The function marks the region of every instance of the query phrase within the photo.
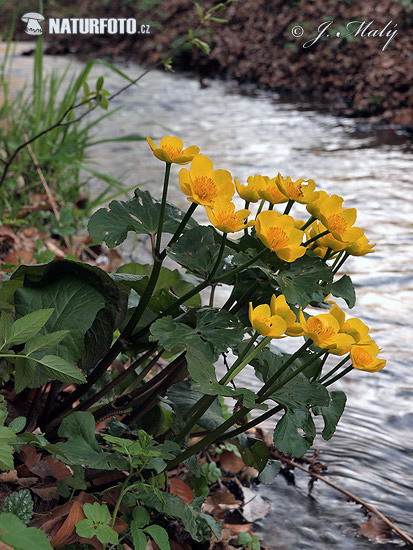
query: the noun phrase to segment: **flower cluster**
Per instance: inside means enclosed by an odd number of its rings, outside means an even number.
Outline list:
[[[158,148],[151,139],[147,138],[154,155],[165,162],[182,165],[191,163],[189,169],[183,167],[179,173],[179,186],[189,201],[205,207],[210,222],[225,235],[243,230],[247,233],[249,228],[268,250],[273,252],[282,261],[291,263],[306,254],[321,257],[326,261],[337,257],[337,263],[342,254],[360,256],[372,253],[375,245],[370,243],[361,228],[355,226],[357,215],[356,209],[343,207],[344,198],[317,189],[314,180],[285,177],[279,173],[274,177],[255,175],[248,177],[246,184],[242,184],[227,170],[214,170],[213,162],[193,146],[183,149],[183,143],[178,137],[163,137]],[[386,361],[378,358],[379,348],[369,335],[369,328],[357,318],[345,319],[345,313],[334,303],[328,313],[307,317],[300,310],[298,320],[283,295],[273,295],[270,305],[262,304],[255,307],[250,303],[249,317],[252,327],[261,335],[272,338],[304,335],[317,346],[335,355],[349,354],[355,368],[374,373],[385,366]],[[310,217],[306,222],[294,219],[289,213],[294,203],[304,205]],[[245,208],[237,210],[233,201],[235,193],[245,201]],[[261,202],[254,219],[251,219],[250,203]],[[286,207],[284,213],[276,212],[273,207],[285,203]]]

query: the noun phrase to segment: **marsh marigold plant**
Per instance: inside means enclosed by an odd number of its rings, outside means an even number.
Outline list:
[[[375,247],[357,224],[357,209],[343,205],[344,198],[318,189],[314,180],[281,176],[276,167],[270,176],[239,174],[241,166],[218,167],[195,146],[185,147],[181,138],[165,135],[157,146],[149,137],[148,163],[159,161],[159,198],[138,187],[130,201],[114,200],[94,213],[88,225],[91,243],[117,247],[133,232],[152,250],[152,263],[129,262],[110,274],[96,266],[68,259],[37,265],[21,266],[0,285],[0,356],[4,383],[13,399],[13,414],[28,417],[1,427],[0,464],[4,469],[14,470],[13,453],[23,445],[35,445],[38,453],[60,457],[75,471],[78,485],[85,470],[109,470],[116,490],[95,488],[98,500],[109,491],[111,507],[89,502],[76,530],[79,536],[94,536],[93,512],[101,514],[106,541],[116,546],[119,526],[121,538],[137,536],[144,545],[153,528],[151,510],[156,510],[155,519],[165,511],[164,525],[183,521],[191,547],[206,542],[213,532],[219,538],[220,522],[206,517],[201,508],[204,496],[196,497],[184,513],[182,500],[167,489],[169,472],[185,477],[197,496],[208,494],[205,449],[228,449],[226,442],[236,447],[248,465],[259,469],[261,482],[270,482],[277,473],[268,450],[254,439],[254,427],[278,412],[273,438],[277,451],[298,458],[311,447],[316,433],[314,416],[321,414],[326,424],[323,436],[330,439],[345,407],[346,394],[330,387],[343,377],[378,372],[387,364],[364,321],[345,312],[355,306],[356,294],[351,279],[340,271],[349,257],[370,255]],[[185,212],[168,202],[169,182],[177,183],[189,203]],[[247,366],[257,379],[254,392],[241,374]],[[0,398],[0,418],[8,424],[8,414]],[[62,485],[62,489],[72,495],[72,486]],[[93,500],[94,484],[86,495]]]

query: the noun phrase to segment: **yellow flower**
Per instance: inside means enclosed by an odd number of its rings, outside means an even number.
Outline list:
[[[161,139],[159,147],[158,148],[150,137],[146,138],[149,145],[155,157],[162,161],[169,163],[173,163],[181,165],[189,164],[199,152],[199,147],[195,146],[191,146],[183,149],[183,141],[177,137],[166,136]]]
[[[340,322],[337,318],[338,316],[336,311],[332,309],[330,313],[311,316],[306,320],[302,311],[299,312],[299,318],[301,326],[306,337],[311,339],[316,346],[330,350],[339,350],[339,348],[348,349],[349,346],[354,343],[353,337],[348,334],[340,333]],[[335,353],[340,355],[343,353]]]
[[[319,191],[317,197],[311,202],[307,204],[306,208],[309,214],[315,218],[319,217],[320,210],[320,206],[323,201],[329,197],[329,195],[324,191]],[[338,195],[333,195],[336,196]]]
[[[234,194],[234,186],[231,173],[226,170],[214,170],[212,161],[204,155],[200,154],[194,158],[191,164],[189,172],[186,168],[181,169],[179,173],[179,182],[181,189],[188,197],[189,201],[212,208],[215,202],[219,198],[223,198],[230,201]]]
[[[347,250],[348,253],[354,256],[362,256],[374,252],[373,247],[374,249],[375,245],[370,243],[364,234],[355,241],[351,243]]]
[[[357,212],[355,208],[345,209],[342,208],[343,199],[335,194],[321,201],[319,208],[319,212],[318,217],[324,225],[336,239],[350,244],[360,238],[363,234],[363,230],[357,227],[352,227],[356,220]]]
[[[253,309],[253,305],[250,301],[249,308],[249,317],[252,327],[263,336],[268,336],[274,338],[279,338],[283,336],[289,328],[294,326],[296,323],[296,317],[294,313],[287,304],[284,295],[277,296],[272,295],[270,306],[266,304],[262,304]]]
[[[277,204],[284,203],[288,201],[288,197],[281,192],[277,184],[277,177],[271,178],[271,179],[267,176],[263,176],[263,184],[258,193],[261,198],[268,201],[272,204]]]
[[[351,347],[350,354],[353,366],[357,369],[369,372],[376,372],[384,368],[386,364],[386,360],[376,358],[380,350],[379,346],[371,339],[369,342],[356,344]]]
[[[206,207],[208,217],[211,222],[216,228],[225,233],[230,233],[237,232],[248,227],[255,224],[255,221],[251,221],[247,223],[247,219],[250,214],[250,210],[244,209],[235,212],[235,205],[230,201],[223,199],[218,199],[216,200],[213,208]]]
[[[331,350],[331,353],[337,355],[343,355],[350,352],[351,346],[358,343],[362,344],[367,342],[371,339],[369,335],[369,327],[358,318],[345,319],[345,314],[338,305],[331,302],[333,305],[329,313],[335,317],[339,324],[339,334],[345,334],[351,337],[353,341],[350,344],[350,340],[345,345],[339,346]]]
[[[257,236],[266,247],[275,252],[278,257],[287,262],[292,262],[305,254],[306,249],[301,245],[304,232],[294,227],[294,219],[290,216],[286,215],[282,215],[274,211],[264,211],[259,214],[256,219],[256,223],[255,227]]]
[[[241,198],[248,202],[257,202],[260,198],[259,192],[266,184],[266,182],[269,178],[266,176],[255,175],[247,178],[247,185],[241,185],[239,181],[236,178],[235,181],[236,188],[238,193]]]
[[[289,336],[301,336],[304,334],[301,325],[297,322],[295,313],[290,308],[287,303],[284,295],[274,296],[273,294],[270,305],[272,314],[280,316],[286,321],[287,327],[284,333]]]
[[[276,182],[281,193],[289,199],[303,204],[307,204],[312,202],[318,198],[318,192],[315,192],[315,184],[314,180],[310,179],[309,180],[301,179],[294,181],[289,177],[285,178],[279,173],[276,178]],[[306,185],[302,184],[307,181]]]
[[[320,238],[315,241],[316,246],[324,249],[331,248],[333,251],[337,252],[342,250],[349,246],[349,243],[337,240],[331,233]],[[315,237],[320,234],[326,231],[327,228],[319,221],[316,221],[308,228],[306,233],[309,239]]]

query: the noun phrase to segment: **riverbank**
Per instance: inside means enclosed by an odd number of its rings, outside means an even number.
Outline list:
[[[240,0],[216,15],[229,21],[224,24],[210,22],[201,38],[212,46],[209,57],[197,48],[187,49],[174,59],[174,68],[194,71],[203,82],[210,78],[232,79],[242,84],[250,84],[317,105],[338,114],[354,117],[367,117],[369,121],[411,127],[413,123],[413,94],[411,88],[413,69],[411,58],[413,50],[413,4],[396,0],[363,3],[322,1]],[[129,59],[147,65],[162,58],[177,38],[198,26],[199,18],[191,0],[155,0],[139,2],[137,6],[129,3],[110,4],[90,0],[85,2],[76,1],[68,8],[50,6],[48,17],[131,17],[151,26],[151,35],[48,35],[48,52],[53,54],[74,53],[85,58],[102,56],[117,59]],[[308,45],[319,33],[319,24],[325,24],[325,33],[314,44]],[[299,39],[293,36],[293,27],[295,34],[304,33]],[[201,3],[204,8],[213,3],[208,1]],[[352,34],[345,28],[349,22],[353,22],[349,28]]]

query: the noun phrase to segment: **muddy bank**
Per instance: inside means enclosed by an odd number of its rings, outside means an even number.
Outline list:
[[[209,57],[197,49],[187,50],[175,59],[177,68],[195,71],[202,78],[211,77],[230,78],[242,83],[252,83],[261,88],[273,90],[297,99],[319,103],[337,113],[352,116],[368,117],[373,121],[382,120],[390,124],[413,125],[413,93],[411,87],[413,80],[413,3],[399,0],[384,0],[372,2],[305,0],[239,0],[218,16],[228,19],[227,25],[211,22],[201,37],[213,46]],[[50,53],[76,53],[86,57],[106,56],[131,59],[146,64],[157,60],[167,52],[173,42],[190,28],[197,28],[199,20],[191,0],[145,0],[138,2],[113,2],[93,0],[76,1],[68,8],[51,1],[44,11],[47,17],[134,17],[140,23],[151,24],[151,35],[53,35],[48,37]],[[303,44],[317,37],[319,24],[335,21],[326,28],[326,34],[310,47],[303,48]],[[363,33],[349,35],[346,24],[352,21],[366,22]],[[292,30],[298,24],[305,33],[299,38],[293,37]],[[16,3],[5,2],[10,13],[16,9]],[[360,24],[352,23],[349,30],[355,33]],[[23,24],[18,20],[16,29],[22,33]],[[202,7],[208,7],[213,2],[201,1]],[[20,1],[19,8],[24,9],[25,2]],[[391,42],[382,50],[389,38]]]

